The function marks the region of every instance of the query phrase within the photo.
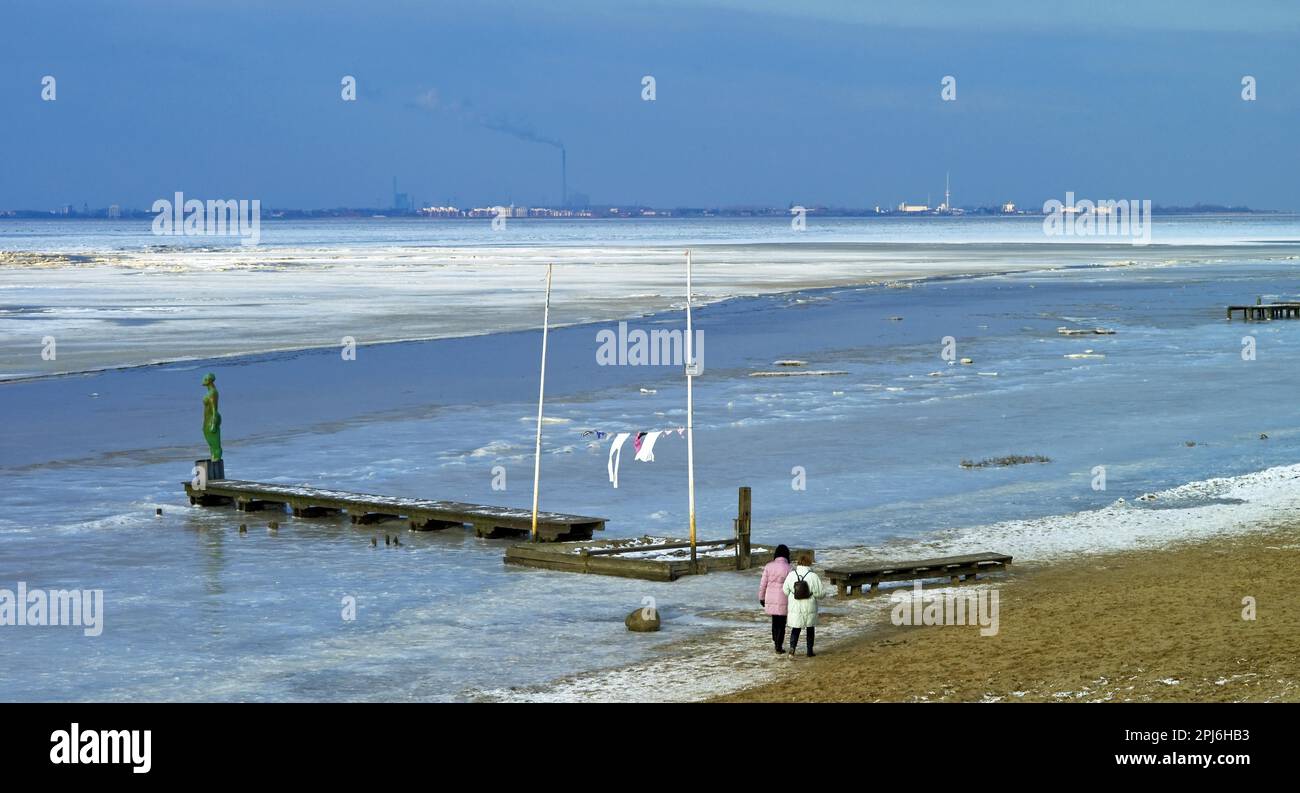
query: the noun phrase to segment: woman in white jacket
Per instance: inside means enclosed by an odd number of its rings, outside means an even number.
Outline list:
[[[817,601],[825,597],[825,589],[820,579],[811,569],[812,560],[810,554],[804,552],[798,558],[796,567],[791,570],[783,585],[783,590],[788,597],[788,624],[791,628],[790,653],[793,657],[796,649],[801,629],[807,629],[807,657],[814,657],[814,641],[818,610]],[[802,582],[807,585],[807,597],[799,597],[796,587]]]

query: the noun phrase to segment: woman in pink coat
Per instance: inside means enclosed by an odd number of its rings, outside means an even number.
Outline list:
[[[764,567],[759,590],[759,601],[764,610],[772,619],[772,636],[776,654],[784,653],[783,647],[788,609],[788,600],[782,586],[790,571],[789,550],[784,544],[777,546],[773,560]]]

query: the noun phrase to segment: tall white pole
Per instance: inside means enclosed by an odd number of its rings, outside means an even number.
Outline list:
[[[687,264],[686,338],[687,418],[688,486],[689,497],[689,531],[691,555],[691,565],[693,572],[697,566],[696,545],[696,520],[693,452],[693,373],[695,363],[693,345],[693,336],[691,310],[692,298],[692,263],[691,252],[686,250]]]
[[[540,373],[538,409],[536,433],[534,480],[532,511],[531,538],[535,543],[537,536],[540,472],[540,462],[543,416],[545,376],[549,322],[549,310],[553,264],[547,264],[547,275]]]

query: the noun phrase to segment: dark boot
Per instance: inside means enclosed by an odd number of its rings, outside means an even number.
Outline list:
[[[790,654],[794,655],[796,651],[800,632],[800,628],[794,628],[791,630],[790,647]]]
[[[776,653],[781,654],[785,653],[783,645],[784,641],[786,617],[781,615],[772,615],[772,637]]]
[[[815,628],[811,626],[807,628],[807,657],[814,657],[815,655],[813,647],[815,638]]]

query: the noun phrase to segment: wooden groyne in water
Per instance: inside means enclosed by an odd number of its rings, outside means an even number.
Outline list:
[[[503,559],[504,564],[571,572],[597,574],[657,581],[673,581],[684,576],[725,570],[742,571],[765,564],[774,558],[775,546],[751,546],[752,512],[752,495],[750,487],[740,487],[738,494],[738,511],[733,523],[734,536],[727,539],[690,542],[686,539],[663,536],[538,544],[521,542],[508,548]],[[796,558],[801,553],[812,555],[812,550],[795,548],[791,554]]]
[[[599,540],[592,540],[593,532],[605,530],[606,519],[550,512],[537,513],[537,542],[524,542],[508,547],[503,559],[506,564],[562,571],[599,574],[668,582],[684,576],[724,570],[747,570],[772,560],[776,546],[751,546],[751,491],[747,486],[740,489],[733,538],[695,542],[694,555],[689,540],[664,536]],[[193,506],[233,505],[240,512],[289,509],[295,517],[312,518],[348,514],[353,524],[362,525],[391,521],[405,521],[411,530],[420,531],[471,527],[479,537],[490,538],[531,535],[532,510],[457,502],[398,497],[232,479],[208,479],[202,488],[186,481],[183,488]]]
[[[673,581],[683,576],[728,570],[744,570],[763,565],[772,560],[775,548],[762,546],[744,548],[744,541],[737,538],[696,542],[697,554],[695,564],[691,562],[689,541],[672,538],[647,536],[638,538],[540,544],[534,543],[519,543],[509,547],[503,559],[506,564],[562,571],[606,575],[657,581]]]
[[[1235,313],[1240,312],[1244,321],[1300,318],[1300,303],[1293,302],[1267,304],[1259,303],[1252,305],[1229,305],[1226,310],[1227,319],[1231,321]]]
[[[319,517],[346,512],[354,525],[393,520],[406,520],[410,529],[417,531],[472,527],[479,537],[491,538],[531,534],[532,510],[445,501],[397,497],[297,486],[228,479],[208,480],[201,490],[189,482],[183,484],[191,505],[210,505],[233,504],[239,511],[254,511],[272,508],[282,510],[288,507],[297,517]],[[547,542],[590,540],[594,532],[604,530],[606,519],[549,512],[538,512],[537,539]]]

